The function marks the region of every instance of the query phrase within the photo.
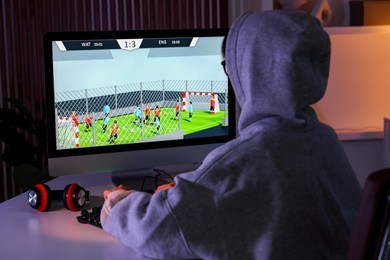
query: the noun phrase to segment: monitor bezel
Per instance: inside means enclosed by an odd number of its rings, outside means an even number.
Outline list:
[[[188,146],[197,146],[213,144],[220,144],[228,142],[236,137],[236,105],[234,93],[229,80],[228,81],[228,90],[229,96],[228,111],[229,115],[228,122],[229,126],[228,135],[188,139],[164,141],[123,144],[115,146],[102,146],[85,148],[65,149],[60,150],[56,148],[55,115],[53,112],[55,109],[54,90],[53,59],[52,42],[57,41],[75,40],[114,39],[142,38],[195,37],[208,37],[221,36],[226,37],[228,32],[228,28],[219,28],[217,29],[193,29],[171,30],[143,30],[121,31],[101,31],[79,32],[51,32],[45,33],[44,38],[45,79],[46,83],[47,142],[48,150],[48,158],[59,158],[64,157],[112,153],[170,148]]]

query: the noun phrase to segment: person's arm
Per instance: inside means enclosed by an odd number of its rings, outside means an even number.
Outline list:
[[[175,184],[167,184],[157,189],[153,195],[145,192],[126,190],[122,187],[118,187],[104,192],[106,199],[101,212],[101,220],[103,229],[126,245],[136,250],[141,254],[154,258],[164,258],[168,259],[177,258],[194,258],[189,249],[185,241],[181,230],[173,214],[170,204],[167,199],[167,189],[172,188]]]
[[[102,224],[106,219],[113,206],[133,192],[135,191],[133,190],[132,190],[128,187],[123,185],[119,185],[111,189],[104,190],[103,195],[105,202],[102,207],[101,220]],[[158,186],[156,190],[155,189],[155,194],[163,190],[171,188],[175,186],[175,182],[172,182]]]

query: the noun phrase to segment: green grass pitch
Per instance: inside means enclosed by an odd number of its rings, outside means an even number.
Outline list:
[[[143,138],[146,140],[161,135],[177,131],[179,124],[182,131],[187,135],[218,126],[222,124],[222,120],[224,116],[224,110],[211,115],[209,111],[194,110],[191,123],[188,112],[181,112],[181,117],[180,122],[176,121],[174,108],[162,108],[160,128],[160,134],[157,130],[156,127],[153,123],[153,109],[151,112],[151,119],[150,124],[144,124],[144,131]],[[95,141],[97,146],[105,146],[110,144],[111,126],[115,119],[118,123],[119,129],[117,143],[115,144],[126,144],[142,141],[142,128],[140,124],[135,122],[135,118],[134,114],[128,114],[119,116],[111,117],[106,130],[103,134],[102,130],[103,120],[99,120],[95,121],[94,131],[91,129],[86,133],[86,127],[84,123],[79,124],[79,139],[80,147],[93,147]],[[94,137],[93,133],[95,130],[96,136]]]

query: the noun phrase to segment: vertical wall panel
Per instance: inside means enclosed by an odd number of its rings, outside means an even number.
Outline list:
[[[91,23],[92,25],[91,30],[94,31],[95,31],[99,30],[100,26],[100,9],[99,2],[97,1],[91,1],[91,5],[92,13],[90,14],[91,18]]]
[[[5,7],[5,3],[1,1],[0,6],[0,40],[0,55],[0,61],[2,61],[0,68],[0,79],[1,77],[0,86],[0,106],[3,107],[3,99],[4,93],[3,93],[6,88],[6,80],[5,75],[8,74],[6,65],[7,65],[6,61],[7,61],[4,50],[6,49],[5,42],[5,35],[6,37],[5,28],[6,23],[5,22],[6,18]],[[4,201],[6,197],[6,190],[7,186],[5,185],[6,181],[6,173],[5,164],[2,163],[0,166],[0,201]],[[0,151],[4,150],[3,149],[3,144],[4,143],[0,142]],[[4,161],[0,152],[0,162]]]
[[[45,97],[43,49],[43,36],[45,32],[62,31],[88,31],[111,30],[162,29],[209,28],[228,27],[228,6],[225,0],[54,0],[0,0],[0,107],[10,107],[9,103],[3,102],[7,98],[17,98],[38,117],[42,117],[43,110],[42,103]],[[2,154],[5,145],[0,139],[0,202],[20,193],[20,189],[13,184],[12,173],[12,167],[3,161]],[[17,130],[33,143],[38,142],[30,134]]]

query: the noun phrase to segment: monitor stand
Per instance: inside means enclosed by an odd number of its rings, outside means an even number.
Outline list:
[[[155,184],[154,177],[158,175],[157,185],[159,185],[171,182],[170,176],[174,177],[179,174],[196,170],[200,165],[200,163],[192,163],[188,164],[181,164],[164,166],[160,166],[152,168],[142,168],[129,170],[117,171],[112,172],[111,175],[112,183],[117,186],[121,184],[127,186],[132,189],[137,190],[141,190],[141,188],[149,190],[154,189]]]

